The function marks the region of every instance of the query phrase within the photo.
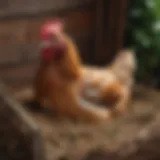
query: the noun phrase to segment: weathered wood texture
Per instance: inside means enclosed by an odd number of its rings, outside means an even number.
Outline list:
[[[96,53],[96,63],[103,64],[110,61],[119,50],[123,48],[123,39],[126,22],[127,14],[128,1],[126,0],[118,0],[120,1],[112,0],[101,0],[99,1],[99,8],[97,7],[100,19],[102,24],[96,27],[100,30],[101,30],[97,37],[99,37],[96,44],[98,45],[97,48],[98,51]],[[104,6],[102,7],[100,7],[100,6]]]
[[[72,1],[61,0],[51,1],[49,0],[45,1],[41,0],[41,1],[36,0],[32,1],[24,1],[14,0],[14,2],[9,0],[10,1],[4,1],[4,4],[1,2],[0,18],[2,18],[0,24],[0,75],[1,79],[8,85],[15,86],[24,85],[31,82],[33,78],[35,72],[38,65],[39,57],[38,51],[39,37],[39,29],[42,24],[46,19],[50,19],[58,16],[63,18],[67,22],[66,26],[66,30],[73,38],[78,46],[81,54],[84,61],[91,61],[90,54],[94,55],[93,54],[95,41],[95,27],[96,22],[95,18],[96,10],[96,3],[92,0],[88,0],[82,1],[78,0]]]
[[[5,160],[11,159],[14,160],[28,159],[33,160],[43,160],[45,159],[45,155],[43,147],[43,142],[40,131],[39,130],[37,125],[29,115],[20,104],[15,101],[9,93],[4,85],[0,84],[0,136],[0,159]]]
[[[4,0],[0,2],[0,20],[1,18],[0,27],[0,74],[1,80],[5,82],[8,85],[15,86],[24,85],[31,82],[33,78],[35,72],[38,65],[39,57],[38,51],[39,37],[39,29],[42,24],[46,19],[50,19],[58,16],[63,18],[67,22],[66,27],[66,31],[72,36],[79,48],[82,58],[85,63],[90,63],[103,64],[110,60],[111,57],[122,48],[123,44],[123,35],[126,11],[126,0],[114,1],[116,0],[83,0],[85,1],[77,0],[34,0],[30,1],[22,0],[10,0],[4,1]]]
[[[80,7],[85,5],[95,0],[82,0],[84,1],[76,0],[39,0],[2,0],[0,4],[0,10],[1,8],[0,14],[0,18],[3,18],[1,19],[8,17],[6,18],[21,16],[26,16],[30,15],[33,16],[37,14],[41,14],[52,11],[53,12],[59,12],[59,10],[68,10],[72,9],[76,7]]]

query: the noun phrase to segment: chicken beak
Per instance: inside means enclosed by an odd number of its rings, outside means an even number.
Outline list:
[[[51,42],[46,40],[45,40],[41,42],[39,46],[39,49],[45,48],[51,45]]]

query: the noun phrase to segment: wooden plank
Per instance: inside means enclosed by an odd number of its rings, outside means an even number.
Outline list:
[[[66,23],[66,31],[70,34],[74,36],[76,35],[80,35],[84,33],[93,32],[95,31],[94,27],[93,27],[95,23],[94,14],[95,13],[94,10],[82,10],[84,11],[78,10],[80,11],[73,11],[69,12],[64,15],[63,14],[59,17],[62,17]],[[52,19],[56,16],[53,15],[49,15],[51,16],[36,18],[32,18],[28,20],[29,22],[27,28],[27,40],[32,43],[33,42],[37,41],[39,38],[39,29],[42,24],[47,20],[45,19]]]
[[[51,19],[55,17],[54,15],[52,15],[45,17],[46,16],[35,18],[17,19],[13,20],[5,20],[0,22],[0,43],[3,44],[9,44],[18,42],[21,43],[27,43],[37,42],[39,39],[39,31],[40,27],[46,20],[47,19]],[[85,10],[83,11],[73,11],[69,12],[66,14],[61,16],[66,22],[66,31],[73,35],[78,34],[80,35],[81,33],[86,32],[92,32],[94,31],[94,27],[93,27],[95,23],[94,16],[94,10]]]
[[[51,14],[48,16],[42,16],[29,18],[6,20],[1,21],[0,24],[0,44],[2,44],[0,47],[1,52],[0,55],[0,65],[1,67],[6,66],[13,66],[16,64],[20,64],[27,63],[32,60],[36,59],[38,50],[37,44],[39,43],[39,31],[40,27],[45,20],[54,18],[56,16]],[[62,17],[67,24],[66,26],[66,30],[76,41],[79,49],[82,54],[83,59],[86,61],[86,60],[90,60],[91,62],[91,56],[93,57],[94,48],[93,47],[95,42],[93,42],[95,30],[95,17],[95,6],[94,6],[89,9],[70,11],[65,14],[63,12],[60,17]],[[93,55],[88,55],[90,53]],[[91,48],[92,45],[92,50]]]
[[[99,56],[98,57],[98,52],[96,57],[98,65],[99,64],[105,64],[109,62],[114,56],[123,46],[123,39],[126,16],[127,2],[126,0],[114,1],[116,0],[107,0],[109,1],[104,1],[105,13],[104,11],[105,17],[105,23],[103,31],[104,35],[104,41],[103,48],[104,48],[102,52],[101,51]]]
[[[119,26],[116,31],[117,32],[116,36],[117,34],[116,42],[115,40],[116,48],[116,52],[122,48],[124,44],[124,34],[126,23],[127,15],[127,11],[128,1],[124,0],[121,0],[119,3],[120,6],[117,14],[119,17],[117,21],[117,26]]]
[[[36,75],[34,74],[36,69],[37,69],[38,63],[38,62],[36,63],[32,63],[24,65],[25,66],[11,68],[5,69],[0,71],[0,76],[1,78],[5,77],[9,79],[9,78],[16,77],[14,78],[18,77],[16,78],[21,77],[26,77],[24,78]],[[26,80],[27,82],[27,79]]]
[[[43,142],[39,128],[37,124],[30,116],[27,112],[18,102],[13,99],[10,93],[11,93],[1,82],[0,85],[0,104],[1,102],[0,111],[0,134],[4,136],[0,137],[1,141],[0,146],[0,152],[8,159],[14,159],[18,160],[22,159],[39,160],[44,160],[46,159],[44,150],[43,145],[44,147]],[[36,149],[33,147],[37,147]]]
[[[13,44],[0,46],[1,53],[0,54],[0,64],[1,70],[4,68],[13,67],[17,65],[19,66],[22,65],[29,63],[33,63],[35,60],[39,60],[39,47],[38,49],[39,43],[23,44],[19,44],[19,43],[17,44]],[[85,33],[80,36],[74,37],[73,38],[75,41],[79,49],[82,56],[85,60],[90,57],[88,53],[92,51],[94,49],[93,46],[94,44],[93,37],[92,33],[88,34],[89,33]]]
[[[2,57],[2,53],[0,56],[0,69],[1,67],[0,74],[1,80],[7,84],[8,85],[13,86],[17,86],[19,87],[28,84],[32,83],[35,73],[39,63],[39,57],[38,50],[35,45],[25,45],[19,49],[20,48],[18,44],[17,45],[17,46],[8,47],[12,50],[9,52],[2,52],[4,53]],[[92,36],[93,35],[84,35],[76,39],[76,44],[78,44],[78,48],[80,48],[80,52],[84,62],[91,62],[91,61],[92,55],[87,54],[90,53],[92,54],[94,49],[94,42]],[[14,53],[12,53],[10,52],[14,49],[15,50]],[[26,51],[25,53],[25,49],[26,47]]]
[[[28,16],[26,15],[33,16],[39,14],[41,14],[47,12],[58,12],[64,10],[69,10],[74,8],[74,9],[78,7],[83,7],[87,5],[91,4],[95,1],[93,0],[82,0],[84,1],[78,0],[53,0],[26,0],[8,0],[8,3],[3,4],[0,11],[0,18],[4,18],[22,16]]]
[[[104,0],[98,0],[96,4],[97,8],[96,6],[96,43],[95,43],[96,45],[95,50],[96,48],[94,59],[95,62],[99,62],[97,61],[102,58],[100,57],[104,54],[102,54],[104,50]]]
[[[13,65],[21,63],[19,64],[23,65],[23,63],[28,63],[28,61],[31,61],[37,58],[38,56],[38,44],[9,44],[11,45],[6,45],[0,46],[1,53],[0,56],[0,63],[1,69],[6,66],[10,66],[13,67]]]
[[[102,63],[102,60],[104,64],[105,63],[110,59],[110,55],[112,55],[114,51],[113,50],[114,41],[115,33],[114,35],[115,29],[115,28],[119,26],[116,26],[115,27],[115,22],[117,19],[117,17],[115,17],[115,12],[118,6],[116,5],[115,4],[113,1],[109,0],[108,2],[104,2],[105,4],[106,12],[104,13],[106,18],[105,27],[104,33],[105,35],[104,39],[105,43],[103,54],[101,56],[100,63]],[[104,62],[105,59],[106,62]]]
[[[1,21],[0,24],[0,44],[9,44],[17,42],[21,43],[25,43],[26,39],[26,32],[28,21],[29,20],[20,19],[22,20],[11,20],[7,21],[9,20]]]

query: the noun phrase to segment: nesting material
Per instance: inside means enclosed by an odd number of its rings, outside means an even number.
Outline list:
[[[160,114],[160,110],[159,106],[160,102],[159,97],[160,97],[160,93],[147,89],[141,88],[143,89],[138,88],[131,104],[128,109],[124,115],[104,124],[98,125],[80,123],[65,119],[56,119],[52,113],[39,109],[33,110],[34,106],[31,107],[26,105],[22,107],[29,116],[39,128],[38,132],[40,132],[42,142],[41,144],[45,155],[44,159],[51,160],[78,160],[85,159],[89,160],[93,159],[92,151],[103,150],[105,156],[99,155],[99,159],[105,159],[111,153],[115,154],[119,152],[123,150],[122,146],[126,144],[130,144],[140,133],[143,129],[154,122],[159,114]],[[143,134],[140,135],[145,138]],[[117,160],[115,156],[113,159]],[[10,146],[9,142],[7,145]],[[134,157],[134,155],[131,156]]]

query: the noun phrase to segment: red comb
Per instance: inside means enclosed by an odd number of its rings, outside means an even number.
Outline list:
[[[58,19],[56,19],[49,21],[48,21],[42,25],[40,32],[42,40],[43,39],[48,39],[53,33],[57,33],[62,31],[63,29],[63,24],[62,20],[61,20],[57,18]]]

